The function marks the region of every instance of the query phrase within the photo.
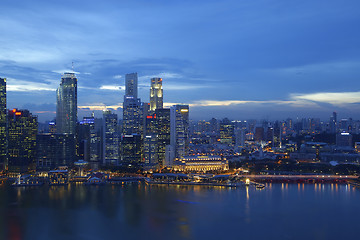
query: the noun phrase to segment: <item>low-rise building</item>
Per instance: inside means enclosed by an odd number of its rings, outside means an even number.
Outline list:
[[[197,172],[219,171],[225,171],[229,169],[228,159],[227,161],[225,157],[220,156],[186,156],[188,157],[183,157],[174,161],[174,164],[173,169],[176,171]]]

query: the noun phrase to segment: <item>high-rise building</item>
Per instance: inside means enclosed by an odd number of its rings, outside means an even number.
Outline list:
[[[123,106],[123,134],[142,134],[143,124],[144,124],[142,114],[143,107],[139,98],[137,98],[137,81],[138,83],[137,73],[133,73],[129,74],[126,74],[125,78],[125,82],[126,87],[125,92]]]
[[[0,171],[5,168],[6,168],[7,162],[7,142],[8,144],[7,137],[8,132],[7,123],[7,115],[6,94],[6,79],[4,78],[0,78]]]
[[[75,145],[75,139],[72,134],[60,134],[44,133],[37,135],[36,154],[36,169],[41,171],[47,171],[52,170],[58,167],[67,166],[71,167],[75,161],[75,157],[76,157],[74,145]]]
[[[125,87],[126,85],[125,93],[125,97],[128,96],[128,97],[130,96],[137,100],[138,96],[138,78],[137,73],[130,73],[125,75]]]
[[[35,170],[35,162],[36,142],[36,138],[38,127],[37,117],[32,115],[28,110],[20,110],[14,109],[8,112],[8,124],[9,129],[8,140],[8,168],[9,172],[18,173],[22,173],[26,172],[30,170]]]
[[[175,105],[170,108],[170,143],[173,147],[175,154],[175,158],[180,158],[185,156],[188,154],[189,144],[189,105]]]
[[[104,165],[118,165],[119,157],[119,136],[117,130],[118,129],[117,124],[118,121],[117,114],[112,113],[110,110],[107,110],[103,112],[104,127]]]
[[[157,155],[158,163],[162,166],[164,165],[166,152],[166,146],[170,144],[170,109],[156,109],[155,112],[156,127],[157,133],[156,132],[157,138]]]
[[[162,78],[151,78],[150,98],[150,111],[154,111],[157,109],[162,109],[163,107],[163,95],[162,82]]]
[[[57,102],[56,121],[56,125],[57,133],[64,134],[71,134],[76,135],[77,113],[77,79],[74,73],[64,73],[63,77],[62,75],[60,86],[57,90]]]

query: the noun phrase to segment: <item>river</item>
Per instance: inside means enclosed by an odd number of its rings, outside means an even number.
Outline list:
[[[16,240],[31,239],[37,240],[48,239],[151,239],[345,239],[358,239],[358,233],[360,206],[360,189],[344,184],[267,184],[264,189],[258,190],[253,187],[228,188],[224,187],[160,185],[131,184],[125,185],[87,186],[76,184],[72,184],[68,186],[14,187],[4,185],[0,187],[0,239]]]

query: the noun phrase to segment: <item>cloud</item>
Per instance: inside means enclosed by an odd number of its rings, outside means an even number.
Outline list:
[[[205,107],[224,106],[245,105],[288,105],[294,107],[314,107],[317,105],[314,103],[302,100],[266,100],[262,101],[250,100],[198,100],[200,101],[195,101],[189,104],[190,106],[195,107]]]
[[[105,90],[111,90],[113,91],[124,90],[125,87],[124,86],[114,85],[103,85],[98,89]]]
[[[115,79],[121,79],[122,77],[122,75],[116,75],[112,77]]]
[[[122,108],[122,103],[119,103],[115,105],[106,105],[102,103],[95,103],[93,104],[83,105],[79,105],[78,108],[81,109],[89,110],[94,111],[100,110],[101,111],[108,109],[113,109],[115,110],[119,108]]]
[[[291,98],[295,100],[295,101],[299,100],[314,101],[314,102],[329,103],[335,105],[343,105],[347,104],[360,103],[360,92],[318,92],[320,93],[300,94],[291,94]]]
[[[19,92],[38,91],[56,91],[56,86],[52,85],[54,84],[38,83],[20,80],[12,78],[8,78],[7,81],[7,91],[12,92]]]
[[[139,81],[147,81],[151,79],[152,78],[157,78],[170,79],[174,79],[183,78],[183,76],[181,74],[169,72],[160,72],[159,74],[155,74],[142,76],[139,76]]]

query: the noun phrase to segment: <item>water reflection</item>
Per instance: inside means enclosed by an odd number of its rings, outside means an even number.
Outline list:
[[[349,226],[357,221],[346,213],[360,211],[358,203],[360,196],[359,190],[347,185],[329,184],[278,184],[268,183],[263,191],[258,191],[254,187],[232,188],[197,186],[177,186],[130,184],[126,185],[86,186],[74,184],[67,186],[47,186],[28,188],[13,188],[9,186],[0,187],[0,239],[113,239],[117,236],[126,239],[220,239],[224,237],[237,237],[240,231],[244,238],[270,238],[292,236],[296,239],[305,238],[311,238],[311,234],[319,230],[314,227],[319,222],[325,223],[326,237],[340,236],[336,229],[336,222],[328,220],[334,217]],[[301,231],[293,226],[299,226],[308,230]],[[341,209],[333,208],[340,205]]]

